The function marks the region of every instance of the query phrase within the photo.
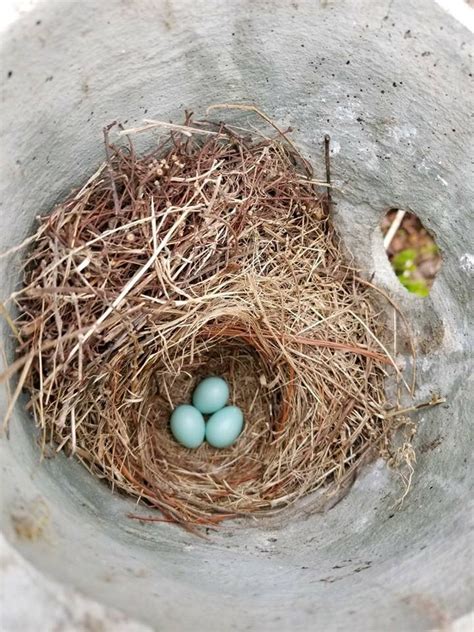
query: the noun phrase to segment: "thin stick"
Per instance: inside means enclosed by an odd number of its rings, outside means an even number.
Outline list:
[[[8,425],[13,409],[20,394],[27,377],[31,366],[33,361],[33,356],[31,353],[24,365],[16,387],[11,398],[10,399],[8,407],[4,417],[2,430],[6,432]]]
[[[331,200],[331,180],[330,157],[330,137],[327,133],[324,138],[325,156],[326,183],[327,183],[326,187],[327,195],[328,210],[330,210],[332,198]]]
[[[69,363],[83,344],[96,332],[99,327],[108,317],[112,312],[118,308],[129,293],[146,273],[154,263],[158,256],[167,245],[178,227],[184,222],[190,211],[186,209],[174,224],[166,236],[144,266],[138,270],[135,274],[127,283],[120,293],[112,303],[95,322],[84,335],[79,343],[74,346],[66,362]]]
[[[4,318],[13,334],[14,334],[18,341],[20,338],[20,334],[18,328],[12,319],[7,309],[4,304],[0,301],[0,315]]]
[[[412,412],[416,412],[420,410],[433,407],[441,404],[446,402],[446,397],[433,396],[429,401],[424,402],[411,406],[402,408],[398,408],[388,412],[383,416],[387,419],[397,416]]]
[[[75,455],[76,449],[76,426],[75,411],[74,407],[73,407],[70,412],[71,428],[71,456]]]
[[[13,246],[0,254],[0,259],[11,255],[19,251],[33,243],[38,239],[38,235],[36,233],[22,241],[19,245]]]
[[[90,178],[87,181],[74,197],[74,200],[79,201],[82,197],[89,186],[97,180],[100,175],[101,175],[105,168],[109,168],[110,154],[108,144],[108,135],[105,129],[104,132],[104,138],[106,145],[107,161],[103,162]]]
[[[405,210],[397,210],[396,214],[384,238],[383,243],[385,250],[389,250],[388,249],[394,237],[401,225],[405,216],[406,212]]]
[[[120,204],[116,187],[114,173],[111,164],[111,159],[109,145],[109,132],[117,123],[115,120],[114,122],[106,126],[103,130],[107,169],[108,171],[111,183],[113,197],[116,216],[119,216],[121,211]]]
[[[218,109],[234,109],[253,112],[259,116],[275,129],[279,135],[286,141],[301,160],[308,174],[311,176],[313,171],[309,162],[304,157],[293,142],[271,119],[271,118],[254,105],[243,104],[219,103],[218,104],[214,104],[208,107],[206,111],[208,113],[213,110]]]
[[[117,133],[119,137],[143,132],[158,128],[164,128],[164,129],[178,132],[189,138],[194,134],[206,136],[222,136],[219,132],[183,125],[179,125],[167,122],[149,119],[144,119],[145,125],[137,127],[125,129]]]
[[[395,302],[385,291],[363,278],[357,275],[354,278],[360,283],[369,287],[381,295],[397,312],[402,319],[405,326],[408,337],[408,342],[409,342],[413,366],[411,384],[409,391],[410,395],[414,396],[416,384],[416,360],[417,356],[416,349],[411,332],[409,323],[406,317]]]

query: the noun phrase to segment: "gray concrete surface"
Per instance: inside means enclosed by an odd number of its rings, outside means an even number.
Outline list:
[[[0,51],[6,76],[2,88],[1,115],[0,252],[19,242],[30,232],[35,215],[48,209],[102,161],[101,127],[115,118],[133,124],[145,116],[177,120],[185,106],[201,113],[211,102],[255,102],[281,124],[294,127],[294,139],[319,170],[323,134],[329,132],[333,140],[333,171],[339,186],[335,218],[342,236],[359,264],[396,298],[410,318],[422,349],[418,363],[420,400],[435,391],[447,396],[447,404],[419,415],[418,462],[411,492],[400,511],[392,509],[401,492],[397,478],[379,461],[364,470],[348,496],[326,514],[311,513],[261,524],[232,523],[200,540],[172,526],[131,522],[126,516],[133,504],[94,481],[80,465],[61,457],[39,464],[30,421],[19,404],[12,421],[10,437],[0,439],[2,478],[2,528],[7,540],[27,561],[59,585],[72,588],[159,630],[422,630],[440,628],[466,616],[472,606],[472,477],[468,466],[472,451],[472,386],[469,382],[472,326],[472,165],[468,159],[472,140],[472,35],[429,0],[287,1],[122,0],[77,2],[51,0],[42,2],[13,22],[4,34]],[[443,254],[443,267],[428,300],[410,296],[399,286],[383,252],[379,223],[382,213],[392,206],[412,209],[434,234]],[[1,298],[5,299],[17,280],[18,256],[3,260]],[[56,625],[39,621],[46,631]]]
[[[78,591],[52,581],[36,570],[0,535],[0,567],[1,581],[0,600],[1,626],[2,632],[152,632],[151,628],[130,619],[117,611],[103,606],[89,598],[84,597]],[[451,632],[471,632],[474,628],[474,614],[471,613],[448,625],[436,626],[443,632],[447,629]],[[195,630],[200,630],[198,621]]]
[[[0,608],[0,620],[2,632],[150,632],[150,627],[129,620],[125,615],[97,603],[80,595],[77,591],[60,585],[46,578],[29,564],[0,535],[0,571],[1,575]]]

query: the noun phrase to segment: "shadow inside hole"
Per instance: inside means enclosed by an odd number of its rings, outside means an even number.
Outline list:
[[[400,283],[410,292],[422,297],[428,296],[434,280],[440,269],[442,261],[439,250],[433,238],[425,228],[416,214],[402,209],[390,209],[382,219],[381,227],[384,238],[384,245],[387,256]]]

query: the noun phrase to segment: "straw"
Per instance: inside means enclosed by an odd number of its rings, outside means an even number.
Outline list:
[[[156,520],[175,521],[189,528],[217,523],[223,519],[277,510],[322,487],[340,488],[369,454],[389,456],[393,434],[405,424],[385,397],[385,376],[399,371],[393,349],[394,331],[388,326],[388,303],[350,264],[330,221],[327,187],[319,188],[309,166],[278,126],[275,137],[238,132],[226,126],[192,121],[188,115],[182,126],[153,121],[120,133],[129,136],[153,128],[167,135],[154,152],[138,158],[133,149],[107,144],[107,160],[80,190],[42,219],[25,267],[23,288],[12,296],[20,312],[16,322],[19,359],[5,375],[21,372],[14,398],[24,386],[30,395],[29,405],[42,432],[44,449],[51,445],[79,459],[96,476],[109,482],[113,487],[161,511]],[[169,416],[175,405],[190,401],[192,390],[202,377],[219,374],[229,381],[232,401],[243,409],[246,427],[234,446],[220,451],[205,444],[196,450],[187,450],[175,442],[169,431]],[[408,441],[403,454],[409,469],[414,458]]]

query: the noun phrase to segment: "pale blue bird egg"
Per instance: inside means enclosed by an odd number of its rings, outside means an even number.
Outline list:
[[[242,431],[243,425],[243,414],[240,408],[233,406],[227,406],[216,412],[208,419],[206,426],[206,440],[212,446],[218,448],[223,448],[228,447],[235,441]]]
[[[173,412],[170,419],[170,423],[171,431],[175,439],[183,446],[189,448],[197,448],[203,443],[205,435],[205,423],[202,413],[192,405],[184,404],[178,406]]]
[[[203,414],[212,414],[224,407],[229,399],[229,388],[226,381],[219,377],[207,377],[199,383],[194,391],[192,401],[194,406]]]

